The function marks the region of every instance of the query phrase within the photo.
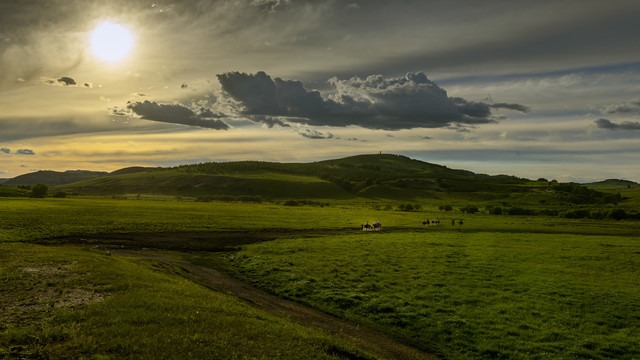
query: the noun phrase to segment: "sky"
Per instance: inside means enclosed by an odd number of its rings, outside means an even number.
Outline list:
[[[130,166],[171,166],[213,161],[256,160],[286,162],[306,162],[382,152],[491,175],[504,174],[533,179],[588,182],[613,178],[640,181],[640,0],[542,0],[538,1],[476,0],[366,0],[253,0],[169,1],[19,0],[0,2],[0,179],[40,170],[86,170],[111,171]]]

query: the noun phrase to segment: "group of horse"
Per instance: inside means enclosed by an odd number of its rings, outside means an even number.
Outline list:
[[[381,230],[381,222],[376,220],[377,221],[374,221],[373,225],[370,225],[368,221],[364,224],[361,225],[361,229],[364,231],[377,231]]]
[[[362,231],[377,231],[381,230],[382,226],[380,221],[374,221],[372,226],[367,220],[366,224],[361,224]],[[422,221],[422,226],[439,226],[441,222],[439,219],[435,218],[433,219],[426,219]],[[456,222],[456,220],[452,218],[451,222],[451,226],[455,226],[457,224],[462,227],[463,223],[462,219]]]
[[[428,219],[423,220],[422,225],[425,226],[436,225],[436,226],[440,225],[440,220],[436,218],[430,220]],[[456,224],[456,220],[452,218],[451,222],[451,226],[455,226]],[[461,218],[457,223],[458,224],[461,226],[463,225],[463,221]]]

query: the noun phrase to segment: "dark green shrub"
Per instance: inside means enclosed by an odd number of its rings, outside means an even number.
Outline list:
[[[471,205],[469,205],[465,207],[460,209],[463,213],[475,214],[475,213],[479,212],[479,210],[477,206]]]
[[[52,195],[55,198],[65,198],[67,194],[65,193],[67,192],[62,191],[58,191]]]
[[[44,184],[42,184],[38,183],[33,186],[32,191],[32,197],[37,198],[43,198],[47,196],[48,191],[48,187]]]
[[[590,213],[588,210],[584,209],[578,209],[574,210],[568,211],[563,214],[563,218],[578,219],[589,217]]]
[[[533,210],[521,208],[519,207],[513,207],[507,210],[507,212],[508,215],[535,215],[535,213]]]
[[[614,209],[610,211],[609,212],[607,217],[611,219],[620,220],[626,219],[627,217],[626,211],[622,209]]]

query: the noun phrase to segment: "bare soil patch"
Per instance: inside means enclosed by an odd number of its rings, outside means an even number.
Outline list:
[[[19,291],[8,289],[0,291],[0,328],[9,324],[26,324],[38,318],[38,314],[49,309],[70,307],[103,301],[105,293],[91,288],[87,285],[79,286],[72,285],[79,282],[81,275],[74,273],[68,269],[68,266],[30,265],[17,269],[6,276],[19,277],[24,285]]]

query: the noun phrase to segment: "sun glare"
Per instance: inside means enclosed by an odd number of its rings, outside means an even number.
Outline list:
[[[99,60],[111,62],[121,60],[127,56],[133,48],[134,42],[134,37],[126,28],[119,24],[106,21],[98,25],[91,34],[90,43],[90,48],[93,53]]]

